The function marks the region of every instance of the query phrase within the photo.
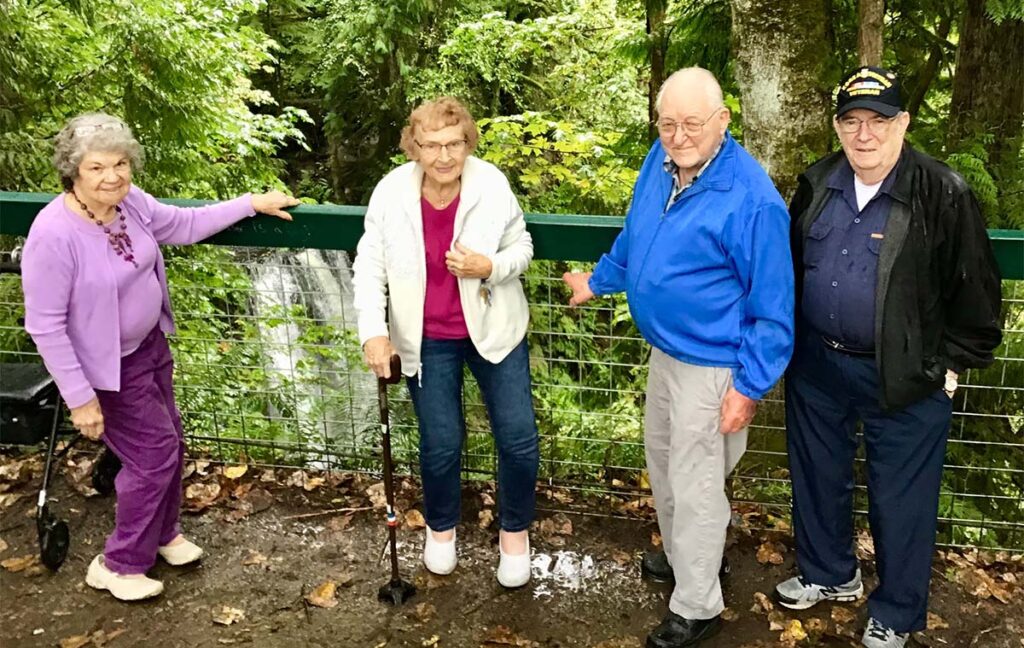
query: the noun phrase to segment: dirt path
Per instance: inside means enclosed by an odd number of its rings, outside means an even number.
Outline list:
[[[35,565],[18,572],[0,571],[0,647],[63,646],[280,646],[498,648],[519,646],[553,648],[637,648],[664,612],[670,588],[641,581],[636,558],[650,542],[654,524],[574,513],[542,513],[544,527],[534,532],[534,578],[526,588],[505,592],[493,578],[497,558],[495,525],[482,530],[477,523],[482,499],[478,492],[465,491],[459,568],[446,578],[429,577],[418,562],[422,530],[401,530],[400,556],[403,573],[420,587],[417,596],[398,609],[377,602],[376,589],[387,580],[387,561],[378,562],[385,538],[378,511],[294,518],[317,510],[370,506],[364,491],[373,481],[348,477],[306,492],[304,488],[264,482],[235,499],[223,488],[219,499],[201,513],[185,516],[184,528],[208,553],[201,565],[180,570],[160,563],[151,574],[165,581],[166,593],[156,601],[126,605],[84,586],[86,565],[100,550],[113,521],[113,498],[84,498],[58,478],[55,509],[69,521],[73,544],[67,563],[55,574]],[[931,609],[950,626],[920,635],[923,646],[1017,648],[1024,646],[1024,609],[1015,594],[1009,604],[976,598],[942,576],[947,567],[937,563]],[[782,630],[771,630],[766,611],[751,611],[757,592],[768,593],[776,582],[791,575],[792,551],[785,551],[782,565],[761,565],[756,557],[761,537],[738,533],[727,553],[733,569],[725,591],[731,619],[706,648],[778,646]],[[842,634],[859,637],[866,608],[853,606],[833,613],[828,605],[780,620],[798,619],[813,636],[795,645],[856,646]],[[33,482],[12,489],[26,495],[1,512],[0,561],[35,553]],[[335,607],[323,608],[308,604],[304,597],[327,579],[337,584]],[[244,612],[244,617],[228,626],[213,622],[224,606]],[[406,484],[405,498],[416,507],[415,485]],[[219,479],[233,489],[248,482]]]

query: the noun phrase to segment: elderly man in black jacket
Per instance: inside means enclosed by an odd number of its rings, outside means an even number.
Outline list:
[[[861,643],[871,648],[902,648],[910,632],[924,629],[943,460],[958,375],[967,368],[988,366],[1000,341],[1000,276],[976,201],[961,176],[903,141],[910,117],[902,108],[898,81],[892,71],[862,66],[849,75],[839,89],[834,125],[843,149],[811,166],[802,176],[790,209],[796,282],[797,338],[794,356],[786,375],[786,411],[799,575],[776,586],[776,599],[786,607],[803,610],[822,600],[854,601],[864,592],[853,546],[853,464],[858,444],[854,425],[861,420],[866,444],[870,525],[875,544],[879,584],[868,601],[869,621]]]

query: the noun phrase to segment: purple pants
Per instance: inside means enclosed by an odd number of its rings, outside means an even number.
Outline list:
[[[121,391],[96,391],[105,423],[103,441],[123,463],[115,482],[117,500],[115,529],[106,542],[104,558],[107,567],[118,574],[142,574],[155,564],[158,546],[167,544],[180,533],[179,516],[182,495],[181,478],[185,447],[180,415],[176,406],[172,389],[173,362],[166,338],[160,328],[155,328],[134,352],[121,359]]]

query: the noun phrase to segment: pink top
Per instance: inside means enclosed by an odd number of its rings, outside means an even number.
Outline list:
[[[437,209],[421,196],[421,204],[426,262],[426,292],[424,306],[424,337],[432,339],[460,339],[469,337],[461,305],[458,279],[447,270],[445,254],[451,249],[454,233],[454,221],[461,197],[457,196],[450,204],[442,209]]]

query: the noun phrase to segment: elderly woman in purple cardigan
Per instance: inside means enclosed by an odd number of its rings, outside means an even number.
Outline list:
[[[165,335],[174,331],[163,258],[158,245],[196,243],[258,212],[290,220],[284,209],[299,202],[279,192],[249,195],[201,208],[179,208],[162,204],[132,184],[132,173],[142,166],[142,149],[123,120],[94,112],[73,118],[56,137],[54,160],[65,190],[46,206],[33,221],[25,246],[22,264],[27,328],[70,411],[72,424],[91,440],[102,440],[123,463],[115,484],[117,496],[116,525],[102,553],[88,567],[86,582],[122,600],[138,600],[160,594],[164,584],[145,575],[159,556],[174,566],[198,561],[203,550],[182,536],[179,523],[184,445],[181,421],[172,390],[172,360]]]

